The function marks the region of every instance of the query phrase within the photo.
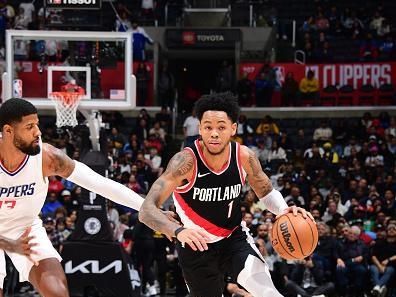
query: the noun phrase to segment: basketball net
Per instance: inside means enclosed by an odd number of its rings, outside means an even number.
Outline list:
[[[50,95],[50,99],[55,103],[56,113],[57,114],[56,125],[59,128],[65,126],[69,126],[74,127],[78,125],[78,122],[76,116],[78,106],[80,101],[84,95],[83,93],[79,92],[71,92],[65,91],[63,92],[52,92]]]

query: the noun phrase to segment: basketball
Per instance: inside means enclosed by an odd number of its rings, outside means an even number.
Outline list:
[[[296,216],[292,213],[287,213],[278,218],[273,225],[271,234],[272,238],[272,244],[276,252],[283,258],[289,260],[301,260],[312,254],[316,247],[318,242],[318,233],[316,225],[310,218],[304,219],[301,213]]]

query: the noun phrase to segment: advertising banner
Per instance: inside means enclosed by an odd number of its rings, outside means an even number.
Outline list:
[[[314,71],[316,77],[317,77],[322,88],[331,85],[339,87],[346,85],[350,85],[355,89],[359,89],[362,85],[369,84],[377,88],[383,84],[396,84],[396,62],[390,62],[388,63],[359,63],[337,64],[310,64],[303,65],[291,63],[276,63],[271,65],[276,74],[276,80],[281,86],[284,81],[286,74],[290,72],[294,74],[295,80],[299,82],[309,70]],[[263,63],[240,63],[240,71],[241,77],[245,72],[251,80],[255,80],[265,64]]]

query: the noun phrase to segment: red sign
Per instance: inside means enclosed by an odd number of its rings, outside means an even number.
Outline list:
[[[182,39],[183,45],[191,45],[195,44],[196,40],[196,36],[195,32],[188,31],[184,31],[182,34]]]
[[[313,70],[320,83],[321,87],[325,87],[329,85],[334,85],[338,87],[345,85],[352,85],[356,90],[363,85],[368,84],[378,88],[381,84],[389,83],[396,84],[396,62],[391,62],[389,63],[372,63],[338,64],[318,64],[304,65],[289,63],[276,63],[271,65],[275,71],[277,84],[281,85],[284,81],[285,77],[288,72],[292,72],[297,81],[301,80],[309,70]],[[264,67],[264,63],[240,63],[240,73],[242,76],[246,72],[250,80],[255,80],[261,70]]]

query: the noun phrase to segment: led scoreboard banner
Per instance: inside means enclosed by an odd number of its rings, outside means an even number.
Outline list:
[[[100,9],[102,5],[102,0],[44,0],[44,1],[46,8],[61,9]]]

